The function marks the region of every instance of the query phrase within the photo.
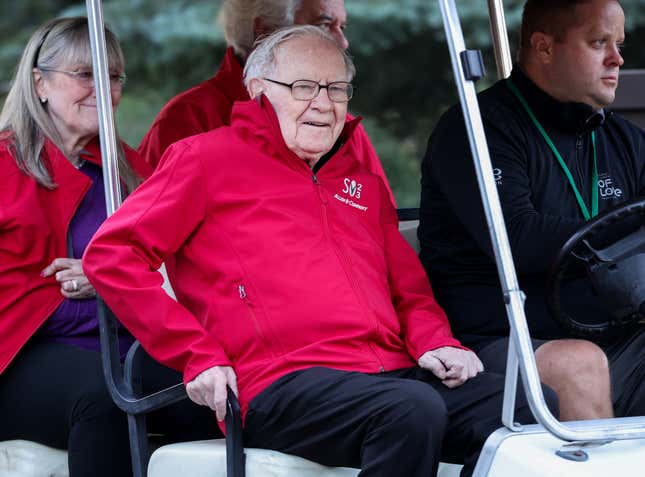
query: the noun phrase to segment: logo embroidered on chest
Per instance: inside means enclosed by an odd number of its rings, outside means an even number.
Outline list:
[[[620,198],[623,196],[623,192],[621,188],[617,187],[617,186],[610,177],[609,174],[605,173],[600,175],[598,181],[599,194],[601,198],[605,199]]]
[[[362,195],[362,189],[363,185],[355,180],[350,178],[345,178],[343,181],[343,186],[342,193],[347,195],[350,197],[345,197],[337,193],[334,196],[337,200],[362,211],[367,211],[368,207],[353,201],[352,199],[360,199]]]
[[[499,186],[501,186],[503,181],[502,170],[499,168],[495,168],[494,167],[493,172],[495,183]]]

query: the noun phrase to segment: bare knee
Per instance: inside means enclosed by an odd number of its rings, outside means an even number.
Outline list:
[[[611,400],[609,366],[605,353],[596,345],[587,340],[556,340],[545,343],[535,353],[538,368],[541,380],[555,391],[559,397],[561,419],[566,420],[593,419],[611,417],[613,413]]]
[[[539,347],[535,354],[540,375],[545,382],[563,379],[577,381],[596,377],[600,379],[609,379],[609,364],[606,356],[602,349],[590,341],[574,339],[550,341]]]

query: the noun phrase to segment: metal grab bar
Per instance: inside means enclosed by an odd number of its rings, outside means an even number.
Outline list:
[[[454,0],[438,0],[440,7],[450,53],[454,77],[457,85],[482,200],[504,297],[511,331],[511,345],[508,353],[517,352],[517,359],[529,405],[537,421],[556,437],[568,441],[584,441],[619,440],[645,437],[645,418],[641,417],[622,419],[618,421],[610,419],[597,420],[583,428],[570,426],[559,422],[549,410],[545,403],[534,356],[524,310],[524,295],[519,287],[498,194],[494,179],[488,148],[478,104],[474,83],[465,77],[460,55],[466,49]],[[504,404],[504,423],[513,430],[513,416],[516,386],[506,386]],[[511,355],[507,369],[507,384],[515,382],[517,370]]]
[[[497,70],[498,74],[498,79],[503,79],[509,77],[512,69],[512,61],[509,44],[502,0],[488,0],[489,19]]]
[[[108,217],[119,207],[122,201],[119,180],[116,135],[111,97],[108,62],[107,57],[103,14],[101,0],[86,0],[89,33],[92,57],[94,83],[99,119],[99,131],[107,211]]]

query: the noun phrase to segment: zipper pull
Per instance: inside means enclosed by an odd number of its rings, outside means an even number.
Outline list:
[[[576,147],[577,149],[581,149],[583,144],[583,139],[581,135],[577,135],[576,142]]]
[[[239,285],[238,288],[240,299],[244,300],[247,296],[244,285]]]
[[[312,174],[312,180],[314,184],[319,185],[320,183],[315,173],[313,171]]]

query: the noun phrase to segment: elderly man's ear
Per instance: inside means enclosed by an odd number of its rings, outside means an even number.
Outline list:
[[[249,82],[247,86],[247,91],[251,99],[259,98],[263,92],[264,86],[263,82],[258,78],[252,78]]]

